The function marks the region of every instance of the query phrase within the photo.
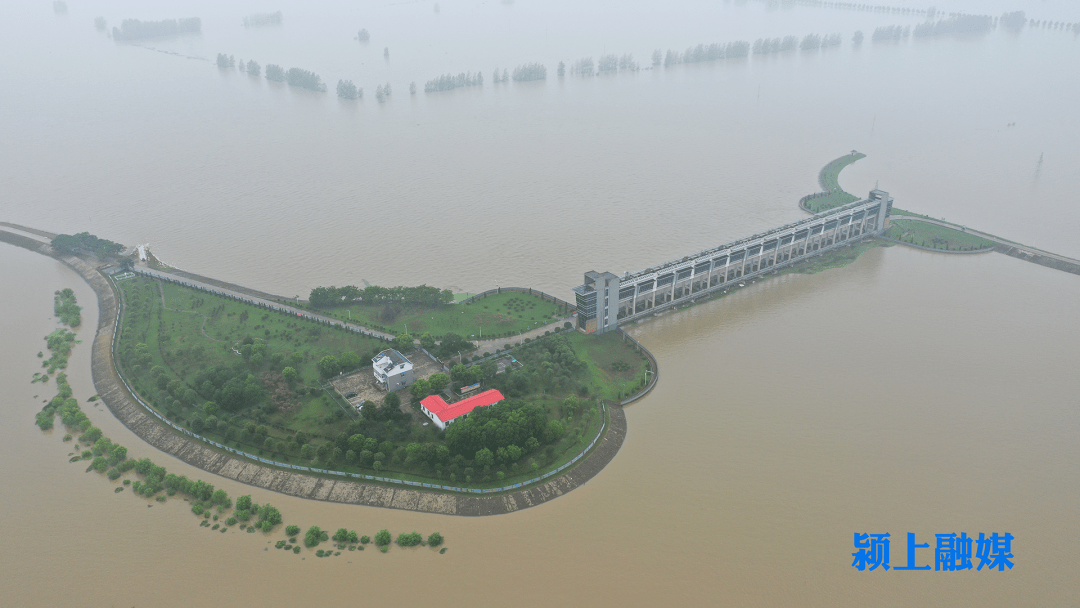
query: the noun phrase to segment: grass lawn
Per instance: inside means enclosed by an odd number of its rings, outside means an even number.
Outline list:
[[[994,246],[993,242],[973,234],[942,226],[916,221],[893,219],[890,227],[885,233],[886,237],[930,248],[955,251],[979,249]]]
[[[863,153],[855,153],[842,156],[828,163],[822,170],[821,174],[828,194],[807,200],[806,205],[811,212],[817,213],[844,205],[859,200],[856,196],[846,192],[839,186],[838,179],[839,173],[847,166],[864,157]]]
[[[472,303],[430,307],[415,305],[392,306],[379,304],[373,305],[357,304],[319,311],[342,320],[349,321],[393,334],[409,333],[415,337],[428,332],[437,338],[447,333],[455,333],[466,338],[479,337],[482,331],[485,338],[509,336],[549,324],[563,317],[567,313],[563,306],[543,299],[539,296],[516,292],[506,292],[488,296]]]
[[[125,305],[123,325],[117,347],[126,377],[133,383],[141,396],[171,418],[187,421],[199,413],[196,407],[211,399],[195,384],[198,374],[216,366],[242,366],[255,377],[292,365],[298,372],[297,389],[290,400],[296,404],[255,422],[271,424],[270,437],[286,437],[289,428],[327,437],[339,432],[349,421],[335,414],[340,408],[320,390],[314,390],[320,382],[316,364],[322,357],[354,350],[365,364],[374,351],[386,348],[385,342],[351,332],[333,329],[277,312],[272,312],[229,299],[144,277],[138,277],[118,283]],[[199,394],[193,402],[171,393],[160,387],[150,371],[160,365],[169,380],[176,380]],[[247,360],[235,351],[242,350],[245,338],[264,346],[266,354]],[[140,363],[125,359],[123,353],[140,343],[146,344],[149,359]],[[239,429],[252,420],[242,411],[228,417],[229,424]],[[273,424],[281,425],[285,429],[274,429]]]
[[[587,363],[589,376],[581,381],[589,387],[590,395],[611,400],[620,400],[631,395],[643,386],[648,360],[630,341],[623,341],[620,332],[610,332],[598,335],[587,335],[576,331],[566,333],[567,337],[578,357]]]

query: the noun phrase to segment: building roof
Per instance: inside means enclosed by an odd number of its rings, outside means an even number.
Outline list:
[[[401,365],[407,365],[411,369],[411,362],[395,349],[388,349],[381,352],[372,359],[374,368],[381,369],[384,373],[388,373],[395,368],[397,368]]]
[[[497,389],[491,389],[452,404],[448,404],[438,395],[432,395],[425,398],[421,401],[422,406],[445,423],[470,412],[477,407],[489,406],[503,400],[504,396]]]

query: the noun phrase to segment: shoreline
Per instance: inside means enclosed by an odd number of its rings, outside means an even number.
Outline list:
[[[95,390],[112,414],[123,424],[148,444],[191,465],[217,475],[286,495],[316,500],[460,516],[484,516],[508,513],[543,504],[579,487],[596,475],[612,460],[621,447],[628,429],[621,405],[609,403],[607,430],[597,444],[573,467],[543,483],[512,492],[486,496],[472,496],[331,478],[284,470],[254,462],[213,449],[199,441],[181,436],[154,418],[139,405],[126,390],[113,365],[111,350],[119,309],[118,299],[107,279],[95,268],[77,256],[55,256],[48,245],[30,237],[0,229],[0,240],[56,259],[76,272],[90,285],[98,298],[99,322],[91,345],[92,377]]]

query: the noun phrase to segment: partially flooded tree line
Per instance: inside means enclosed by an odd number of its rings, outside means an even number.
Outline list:
[[[64,372],[72,347],[79,342],[73,332],[61,327],[46,337],[47,347],[53,355],[42,364],[48,371],[36,374],[32,382],[48,382],[49,374],[56,373],[57,393],[36,416],[36,424],[44,431],[52,430],[57,415],[68,432],[63,437],[64,442],[76,441],[69,455],[69,463],[89,461],[86,472],[95,471],[112,482],[120,481],[113,493],[120,493],[129,488],[137,495],[163,503],[178,495],[186,502],[191,502],[191,512],[198,518],[199,526],[224,533],[231,529],[269,534],[283,522],[282,512],[268,503],[254,503],[250,494],[236,497],[235,504],[226,491],[202,480],[193,480],[171,473],[148,458],[130,459],[127,448],[114,442],[95,426],[81,407]],[[373,539],[340,527],[332,538],[318,526],[311,526],[305,535],[303,545],[311,550],[327,540],[333,540],[337,550],[315,550],[316,557],[340,555],[343,550],[363,550]],[[64,325],[78,326],[78,306],[72,289],[56,291],[58,302],[56,314]],[[399,534],[393,542],[402,548],[421,546],[436,548],[443,544],[445,538],[437,531],[425,537],[414,531]],[[298,525],[287,525],[283,530],[285,538],[277,541],[275,548],[301,553]],[[392,535],[386,528],[374,534],[374,545],[385,554],[392,543]],[[96,394],[86,401],[95,403],[99,399]]]

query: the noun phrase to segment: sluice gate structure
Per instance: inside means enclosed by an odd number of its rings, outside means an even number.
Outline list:
[[[886,192],[875,189],[865,199],[823,212],[799,221],[634,273],[627,273],[620,277],[611,272],[585,272],[585,283],[574,288],[578,312],[577,327],[586,333],[603,333],[617,328],[619,324],[642,318],[662,310],[809,258],[867,236],[881,234],[886,228],[894,200]]]

